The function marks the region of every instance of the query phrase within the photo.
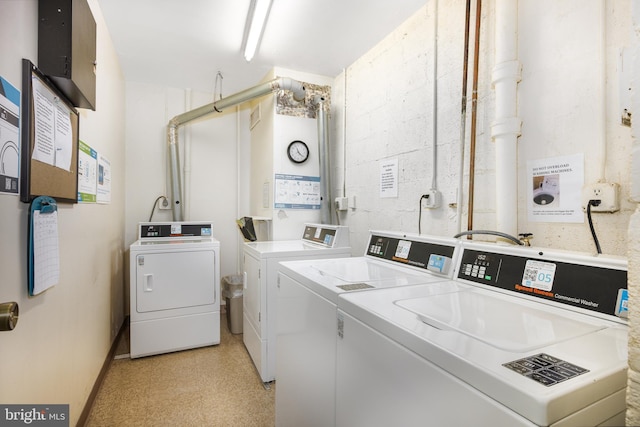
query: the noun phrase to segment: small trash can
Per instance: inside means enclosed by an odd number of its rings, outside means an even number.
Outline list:
[[[230,275],[228,276],[224,276],[221,281],[221,293],[223,298],[225,298],[227,323],[229,329],[232,334],[241,334],[243,331],[243,276],[239,275]]]

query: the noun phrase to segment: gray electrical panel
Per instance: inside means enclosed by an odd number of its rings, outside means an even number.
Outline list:
[[[39,0],[38,49],[38,67],[67,97],[77,107],[95,110],[96,102],[96,24],[88,4],[86,0]]]

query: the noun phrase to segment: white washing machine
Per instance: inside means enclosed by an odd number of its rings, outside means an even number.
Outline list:
[[[243,336],[243,341],[252,359],[263,382],[268,383],[276,378],[276,345],[277,304],[276,283],[278,274],[279,262],[290,260],[303,260],[323,258],[351,257],[348,227],[342,226],[314,224],[305,224],[300,239],[283,241],[262,241],[245,243],[244,248]]]
[[[626,261],[522,247],[517,248],[465,242],[455,283],[467,286],[454,292],[443,292],[429,285],[345,295],[340,297],[337,355],[336,426],[386,426],[400,423],[404,426],[565,426],[624,425],[627,360],[626,287]]]
[[[335,424],[336,319],[338,296],[344,293],[365,293],[375,295],[382,288],[397,287],[446,281],[452,278],[460,242],[454,239],[436,238],[398,233],[371,231],[365,256],[344,259],[282,262],[278,283],[278,312],[276,412],[276,426],[309,426],[327,427]]]
[[[134,358],[217,344],[220,342],[220,292],[219,241],[212,236],[212,224],[208,222],[171,222],[167,223],[139,223],[139,239],[130,246],[130,357]]]

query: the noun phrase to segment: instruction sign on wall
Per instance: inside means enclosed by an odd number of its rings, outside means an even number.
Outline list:
[[[398,197],[398,158],[388,159],[380,161],[380,198],[391,198]]]
[[[274,200],[275,202],[274,207],[277,209],[320,209],[321,204],[320,181],[320,177],[280,174],[275,174]]]
[[[527,192],[528,220],[534,222],[571,222],[580,223],[584,222],[584,216],[581,205],[581,195],[584,178],[583,154],[527,161]]]

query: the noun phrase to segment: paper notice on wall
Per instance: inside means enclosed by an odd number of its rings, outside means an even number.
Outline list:
[[[398,158],[393,159],[380,160],[380,198],[391,198],[398,197]]]
[[[97,173],[98,169],[97,152],[85,143],[83,141],[79,141],[78,160],[78,202],[96,202],[97,194]]]
[[[38,210],[33,211],[33,243],[34,271],[33,296],[59,283],[60,267],[59,254],[58,231],[58,215],[57,211],[50,213],[43,214]]]
[[[0,76],[0,194],[6,194],[19,195],[19,181],[20,149],[19,133],[20,121],[20,92],[5,79]]]
[[[68,109],[60,99],[37,78],[33,76],[32,81],[34,96],[34,126],[35,132],[33,154],[33,159],[70,171],[72,155],[72,128]]]
[[[584,179],[584,157],[583,154],[527,161],[527,194],[528,220],[534,222],[565,222],[580,223],[585,222],[581,204],[581,196]]]
[[[68,111],[59,101],[55,107],[55,166],[69,172],[72,159],[72,133],[71,118]]]
[[[97,203],[110,203],[111,191],[111,167],[110,162],[107,158],[102,155],[98,153],[98,166],[97,189]]]

